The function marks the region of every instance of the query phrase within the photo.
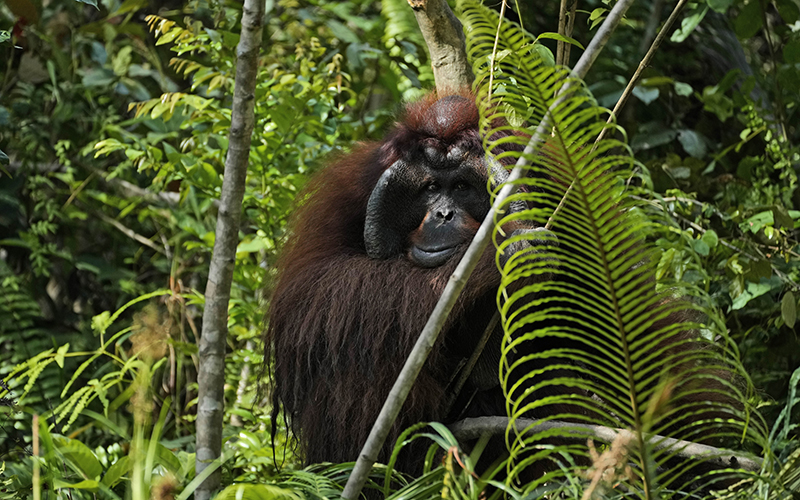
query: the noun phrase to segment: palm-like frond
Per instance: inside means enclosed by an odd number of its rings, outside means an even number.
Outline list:
[[[503,280],[499,300],[505,332],[503,359],[500,374],[507,395],[510,423],[506,437],[511,454],[510,477],[522,477],[548,461],[550,473],[526,484],[529,492],[558,475],[565,453],[586,465],[590,453],[585,439],[587,428],[579,425],[543,428],[532,424],[523,429],[514,423],[521,419],[553,420],[631,430],[618,459],[629,496],[668,496],[672,489],[721,484],[722,474],[675,456],[680,446],[667,446],[658,436],[740,447],[742,439],[763,442],[763,422],[745,409],[746,377],[737,360],[737,352],[715,314],[700,307],[699,293],[686,288],[657,292],[655,282],[656,255],[646,241],[654,228],[644,211],[634,205],[626,189],[634,162],[624,142],[608,139],[593,143],[606,124],[605,114],[580,81],[573,80],[566,69],[546,65],[537,54],[532,40],[516,26],[507,22],[497,31],[497,14],[471,0],[461,0],[460,6],[467,31],[468,49],[478,76],[478,99],[482,106],[484,147],[490,152],[502,143],[519,143],[519,152],[499,154],[495,159],[508,166],[518,159],[538,124],[547,119],[549,135],[535,153],[526,156],[527,169],[512,200],[525,202],[526,210],[511,209],[498,220],[495,237]]]

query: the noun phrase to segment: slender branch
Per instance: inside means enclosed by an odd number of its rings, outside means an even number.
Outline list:
[[[162,254],[167,254],[164,248],[160,247],[147,238],[137,233],[116,220],[100,212],[95,212],[96,216],[105,222],[111,225],[130,238]]]
[[[548,136],[552,121],[552,111],[560,105],[569,92],[562,92],[561,97],[552,105],[539,125],[496,198],[468,248],[450,279],[394,384],[360,453],[352,473],[345,486],[342,497],[348,500],[355,500],[361,491],[371,469],[395,421],[451,310],[482,255],[490,243],[495,216],[502,210],[508,197],[517,191],[518,186],[515,182],[523,177],[528,161]],[[576,65],[573,74],[583,79],[634,0],[618,0]]]
[[[639,65],[623,93],[620,97],[607,121],[607,126],[613,121],[627,101],[642,73],[649,65],[655,53],[676,19],[688,0],[680,0]],[[545,229],[550,229],[557,215],[560,213],[573,189],[575,181],[574,179],[565,192],[562,198],[545,225]],[[604,127],[594,142],[593,151],[605,135],[609,127]]]
[[[559,14],[558,34],[567,37],[571,37],[573,32],[575,16],[577,8],[577,0],[571,0],[568,7],[568,0],[561,0]],[[568,65],[571,47],[569,43],[560,40],[557,42],[556,65]]]
[[[488,99],[490,100],[492,95],[495,70],[495,66],[500,35],[502,24],[504,18],[507,5],[507,0],[501,0],[501,8],[498,19],[498,26],[496,32],[492,51],[490,60],[491,62],[489,69]]]
[[[650,64],[656,52],[680,14],[682,10],[688,2],[688,0],[680,0],[677,4],[640,63],[627,85],[623,93],[620,97],[606,123],[609,124],[618,116],[619,112],[626,103],[636,85],[639,81],[643,72]],[[604,128],[596,139],[595,144],[599,143],[604,136],[608,128]]]
[[[443,96],[469,89],[474,79],[471,65],[467,57],[465,39],[461,22],[456,17],[445,0],[407,0],[413,10],[424,39],[429,50],[438,95]]]
[[[574,30],[574,26],[576,17],[578,0],[572,0],[568,17],[568,24],[566,30],[566,36],[572,37]],[[570,55],[572,44],[565,44],[563,59],[563,65],[568,66],[569,64]]]
[[[444,406],[443,415],[448,415],[452,409],[455,400],[461,391],[466,382],[469,378],[488,341],[498,324],[500,319],[499,311],[496,311],[484,331],[474,351],[460,372],[458,380],[451,390]]]
[[[566,36],[567,24],[567,0],[561,0],[560,2],[558,26],[558,34],[562,36]],[[566,43],[558,39],[556,57],[555,61],[556,65],[564,65],[564,50]]]
[[[759,472],[763,465],[763,459],[756,457],[751,457],[738,452],[697,443],[656,435],[648,435],[646,442],[656,450],[665,450],[679,457],[701,460],[719,469],[734,468],[752,472]],[[562,429],[570,431],[571,435],[561,437],[565,439],[584,442],[588,437],[611,443],[621,434],[635,440],[634,433],[630,430],[606,427],[605,426],[558,421],[541,421],[533,419],[515,419],[514,424],[517,432],[530,435],[551,430]],[[509,427],[509,418],[498,416],[465,419],[448,426],[455,437],[460,441],[474,440],[486,435],[504,435]]]
[[[265,9],[265,0],[244,0],[240,38],[237,48],[237,61],[228,150],[218,213],[215,241],[205,292],[205,302],[199,348],[196,453],[196,478],[202,477],[204,471],[208,474],[195,491],[195,500],[209,500],[220,485],[221,474],[218,466],[221,455],[224,408],[223,387],[229,301],[233,274],[252,133],[254,126],[255,87],[258,74],[258,62]],[[214,469],[210,474],[205,469],[210,467]]]

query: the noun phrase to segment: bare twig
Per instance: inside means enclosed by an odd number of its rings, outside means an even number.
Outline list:
[[[607,121],[609,125],[618,115],[620,110],[623,108],[639,80],[643,72],[650,64],[656,52],[674,23],[679,16],[682,10],[688,2],[688,0],[680,0],[677,4],[640,63],[619,99]],[[604,128],[599,135],[595,142],[596,145],[604,136],[608,128]]]
[[[701,444],[657,435],[647,435],[646,442],[656,450],[665,450],[679,457],[701,460],[717,468],[735,468],[757,473],[762,468],[763,460],[757,457],[746,456],[742,453]],[[585,442],[588,437],[611,443],[619,436],[624,436],[636,442],[634,433],[630,430],[606,427],[605,426],[558,421],[540,421],[533,419],[515,419],[514,424],[518,433],[533,434],[556,429],[568,430],[571,434],[566,436],[558,435],[564,439]],[[460,441],[474,440],[486,435],[504,435],[508,428],[510,419],[506,417],[497,416],[465,419],[448,426],[452,433]]]
[[[571,0],[568,6],[568,0],[561,0],[560,6],[559,17],[558,34],[567,37],[571,37],[573,32],[575,16],[577,8],[577,0]],[[560,40],[557,42],[556,65],[568,65],[571,46],[569,43]]]
[[[460,372],[458,380],[452,388],[444,406],[445,409],[443,413],[445,415],[449,414],[458,395],[471,374],[474,367],[481,355],[488,341],[498,324],[500,319],[499,311],[496,311],[483,333],[474,351]]]
[[[475,268],[480,257],[489,245],[496,214],[502,211],[508,197],[518,190],[516,181],[522,178],[528,161],[548,136],[552,123],[551,111],[555,109],[563,102],[561,98],[553,104],[536,130],[499,193],[468,248],[451,277],[392,388],[360,453],[352,473],[345,486],[342,497],[348,500],[356,500],[379,453],[395,421],[445,322],[457,299]],[[615,5],[576,65],[573,74],[579,78],[584,77],[616,28],[633,0],[619,0]],[[567,96],[569,92],[562,92],[561,96]]]
[[[567,22],[567,0],[561,0],[560,2],[558,28],[558,34],[562,36],[566,36]],[[555,61],[556,65],[564,65],[564,47],[566,43],[558,39],[556,57]]]
[[[502,0],[501,7],[498,19],[498,24],[490,60],[491,63],[489,69],[488,99],[491,99],[493,89],[493,85],[497,52],[502,24],[504,18],[507,5],[507,0]]]
[[[130,238],[162,254],[166,254],[166,251],[147,238],[137,233],[116,220],[100,212],[95,212],[96,216],[105,222],[111,225]]]
[[[577,10],[578,0],[572,0],[568,17],[568,23],[566,31],[566,36],[571,38],[574,32],[574,28]],[[569,66],[570,55],[572,44],[567,43],[564,48],[563,65]]]

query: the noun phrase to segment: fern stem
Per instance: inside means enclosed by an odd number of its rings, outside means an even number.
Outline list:
[[[629,388],[631,408],[633,415],[634,432],[639,446],[639,456],[644,486],[645,499],[650,500],[652,496],[650,480],[652,476],[650,468],[650,462],[646,457],[645,448],[647,444],[644,434],[640,407],[636,399],[636,379],[631,358],[631,351],[627,333],[620,309],[618,297],[618,291],[612,279],[612,267],[608,261],[608,255],[606,251],[598,252],[603,265],[607,291],[613,310],[614,319],[622,348]],[[604,244],[595,218],[591,217],[587,219],[591,226],[592,234],[599,248],[603,248]],[[584,206],[589,207],[591,203],[582,185],[577,183],[578,193]],[[579,172],[571,172],[574,179],[578,178]]]

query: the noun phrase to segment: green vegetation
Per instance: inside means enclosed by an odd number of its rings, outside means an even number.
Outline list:
[[[14,0],[0,7],[0,50],[4,56],[0,93],[0,420],[0,498],[188,498],[196,487],[194,450],[199,330],[227,146],[241,5],[231,2],[120,0],[49,2]],[[608,206],[636,206],[628,235],[648,231],[655,246],[652,275],[662,289],[693,295],[708,317],[702,332],[726,354],[723,363],[742,380],[741,402],[756,410],[734,434],[729,446],[766,458],[767,469],[722,497],[794,498],[800,493],[797,390],[800,385],[800,341],[797,331],[800,290],[800,193],[796,187],[800,161],[800,3],[796,0],[708,0],[688,3],[678,29],[663,44],[618,118],[613,137],[589,154],[605,119],[599,107],[613,107],[672,5],[656,0],[635,4],[584,82],[596,101],[583,95],[581,123],[564,125],[559,158],[613,170],[621,188],[602,200]],[[228,321],[221,498],[333,498],[340,494],[352,464],[338,464],[302,469],[284,421],[273,421],[259,382],[267,377],[260,337],[274,264],[297,193],[326,156],[382,135],[402,101],[422,96],[435,85],[426,50],[410,8],[403,0],[347,0],[338,2],[282,0],[268,2],[255,100],[255,122]],[[558,35],[528,36],[558,29],[558,2],[509,5],[499,47],[496,59],[503,115],[514,126],[537,124],[555,97],[538,102],[535,92],[565,76],[551,65]],[[485,483],[469,471],[478,458],[463,453],[447,427],[416,429],[433,442],[422,477],[407,479],[386,466],[375,467],[368,487],[390,498],[481,498]],[[602,469],[596,456],[594,470],[565,467],[544,481],[528,482],[511,461],[506,479],[495,479],[489,496],[566,498],[639,496],[645,489],[668,497],[669,473],[626,482],[625,465]],[[480,93],[485,91],[498,13],[465,0],[455,12],[471,31],[468,40]],[[579,0],[574,38],[586,47],[614,1]],[[630,459],[645,470],[672,457],[642,453]],[[587,449],[563,446],[550,449],[568,464]],[[634,395],[644,407],[667,389],[661,387]],[[507,286],[526,268],[523,258],[505,273]],[[636,262],[624,259],[612,273],[638,273]],[[529,445],[521,435],[508,437],[513,455]],[[630,429],[645,432],[648,422],[630,416]],[[584,220],[608,223],[597,207]],[[559,199],[548,210],[530,216],[546,223]],[[574,64],[583,50],[573,45],[570,60]],[[720,432],[716,421],[698,432]],[[516,318],[504,318],[508,330],[515,328]],[[560,114],[556,128],[570,117]]]

